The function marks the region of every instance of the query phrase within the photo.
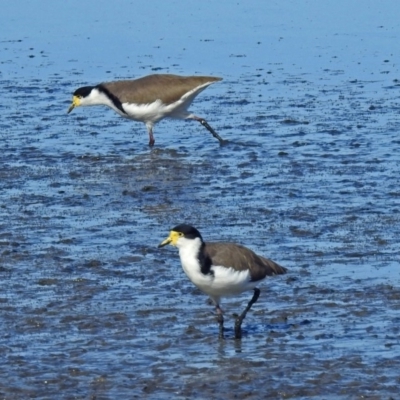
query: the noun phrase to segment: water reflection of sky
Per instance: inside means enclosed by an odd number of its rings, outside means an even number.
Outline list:
[[[36,56],[30,60],[32,71],[24,67],[23,75],[47,74],[50,66],[54,72],[64,73],[75,70],[83,73],[89,81],[102,80],[107,72],[112,76],[136,76],[148,73],[155,67],[188,73],[199,72],[221,74],[225,76],[237,76],[238,69],[275,68],[280,65],[286,69],[292,68],[305,73],[316,73],[324,69],[342,70],[349,78],[377,78],[386,71],[398,70],[396,55],[396,46],[399,30],[396,2],[353,1],[349,2],[344,0],[332,1],[239,2],[223,1],[120,1],[116,3],[108,1],[80,1],[56,2],[39,0],[35,1],[4,2],[0,18],[2,43],[13,40],[23,40],[25,52],[17,54],[12,64],[2,64],[2,73],[21,73],[20,68],[25,64],[27,56]],[[38,68],[44,65],[48,68]]]
[[[399,72],[397,51],[400,35],[396,2],[367,1],[145,1],[4,1],[0,15],[0,90],[6,94],[0,104],[1,172],[0,197],[2,277],[8,283],[0,297],[3,313],[0,344],[5,360],[0,371],[9,386],[19,387],[28,374],[54,374],[55,380],[46,388],[47,398],[72,381],[82,390],[106,376],[113,389],[99,393],[116,399],[128,381],[140,392],[154,378],[177,394],[183,387],[216,378],[213,387],[240,383],[238,397],[247,397],[247,391],[265,385],[295,398],[296,387],[312,386],[317,394],[337,393],[376,394],[375,390],[363,390],[345,380],[374,381],[381,396],[384,383],[395,386],[398,382],[391,372],[399,370],[383,359],[398,356],[398,304],[399,170]],[[175,250],[157,251],[156,246],[174,224],[188,220],[200,225],[207,240],[227,239],[241,242],[287,266],[291,274],[263,283],[261,298],[245,321],[246,336],[242,343],[218,342],[211,307],[184,277]],[[191,123],[162,121],[156,128],[156,149],[148,150],[145,128],[97,107],[66,113],[72,91],[79,85],[156,72],[211,74],[225,78],[198,97],[194,105],[231,144],[221,147]],[[245,296],[226,301],[228,336],[232,336],[232,313],[244,305]],[[332,382],[308,381],[323,372],[332,377]],[[26,385],[37,395],[36,381]]]

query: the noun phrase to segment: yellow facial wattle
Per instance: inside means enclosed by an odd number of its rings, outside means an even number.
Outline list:
[[[80,97],[76,96],[73,96],[72,104],[70,106],[67,113],[69,114],[74,108],[79,106],[81,102]]]
[[[182,233],[174,231],[171,231],[169,237],[164,240],[164,241],[160,243],[158,247],[162,247],[167,245],[170,244],[174,246],[176,246],[178,240],[182,235]]]

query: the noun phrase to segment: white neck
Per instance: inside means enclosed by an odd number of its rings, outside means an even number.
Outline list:
[[[113,109],[114,111],[123,116],[127,116],[126,115],[122,113],[104,93],[95,88],[94,87],[88,96],[81,99],[81,101],[80,105],[83,106],[104,105],[105,105]]]
[[[181,262],[183,270],[192,282],[197,283],[199,275],[203,275],[201,272],[201,268],[198,256],[202,243],[200,238],[190,239],[180,238],[176,244],[178,248]]]

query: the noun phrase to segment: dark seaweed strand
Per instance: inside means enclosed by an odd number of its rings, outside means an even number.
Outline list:
[[[111,100],[115,107],[125,114],[127,114],[123,108],[121,101],[114,95],[105,87],[102,85],[100,84],[95,87],[101,92],[102,92]]]

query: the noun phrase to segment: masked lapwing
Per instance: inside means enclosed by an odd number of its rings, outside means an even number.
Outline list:
[[[109,107],[123,117],[145,123],[149,136],[149,145],[153,146],[155,142],[153,131],[154,125],[164,118],[191,119],[199,122],[216,138],[223,144],[223,140],[207,122],[204,118],[198,117],[188,110],[195,97],[210,85],[223,79],[218,77],[200,76],[183,76],[164,74],[155,74],[132,80],[125,80],[101,83],[95,86],[87,86],[78,88],[73,94],[72,103],[68,110],[69,114],[75,107],[82,106],[104,105]]]
[[[194,285],[211,298],[215,305],[219,327],[219,337],[224,338],[223,314],[220,304],[221,297],[234,296],[248,290],[254,290],[254,294],[244,311],[236,318],[234,330],[236,339],[240,339],[242,335],[241,328],[242,323],[247,313],[260,296],[260,291],[256,286],[269,275],[285,274],[287,270],[273,261],[258,255],[251,250],[243,246],[228,242],[204,242],[200,233],[197,229],[189,225],[181,224],[171,230],[168,238],[159,244],[159,248],[169,244],[178,247],[183,270]]]

